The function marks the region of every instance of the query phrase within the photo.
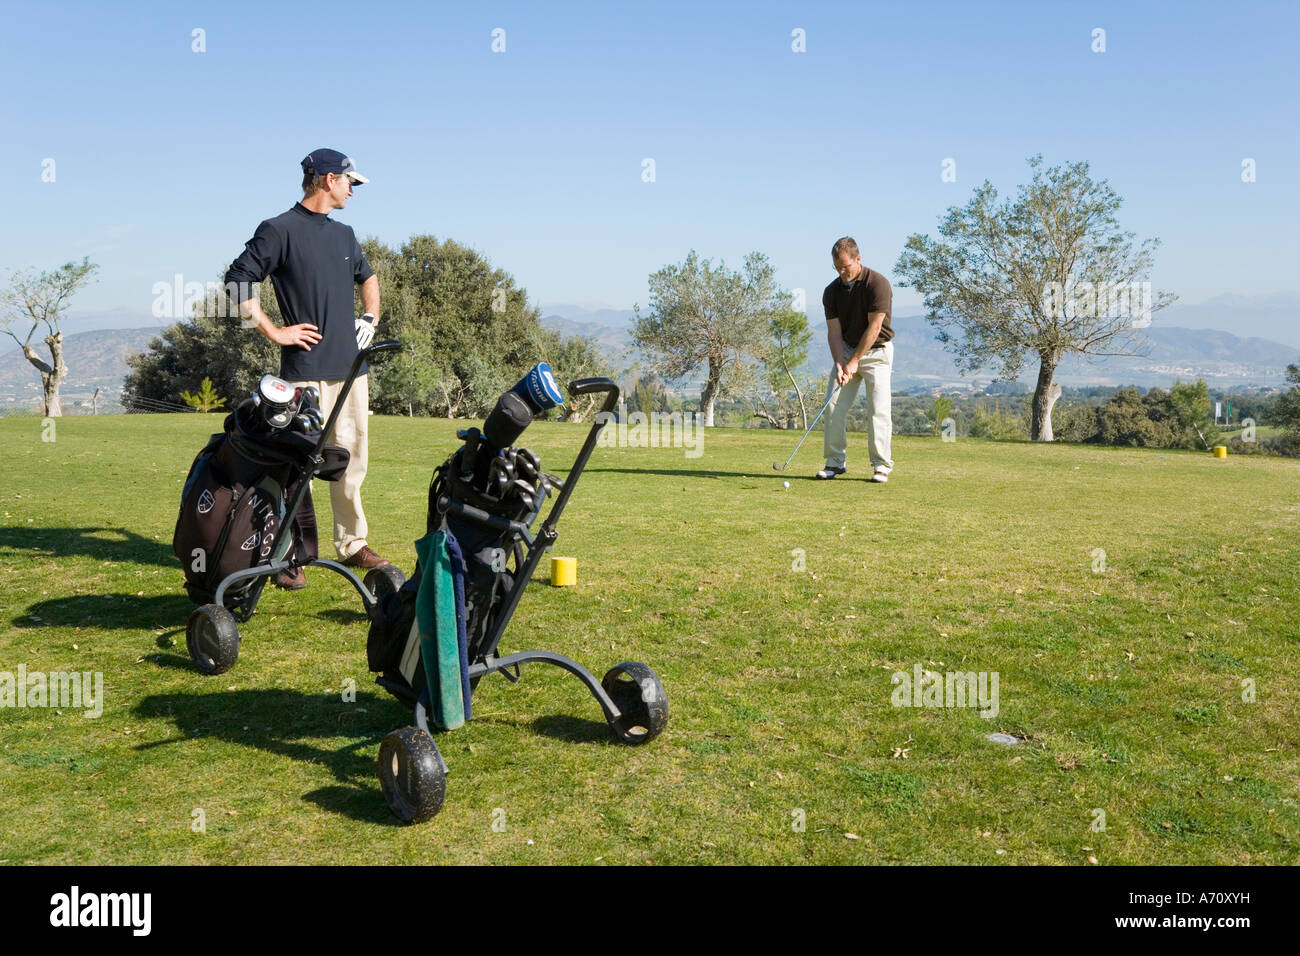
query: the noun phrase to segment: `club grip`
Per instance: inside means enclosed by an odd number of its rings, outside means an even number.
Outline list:
[[[364,360],[375,354],[399,351],[403,346],[400,340],[392,339],[374,343],[360,352],[360,357]]]

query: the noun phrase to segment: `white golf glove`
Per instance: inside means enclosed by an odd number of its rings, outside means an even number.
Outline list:
[[[363,317],[356,320],[356,338],[359,349],[363,350],[368,347],[374,337],[375,331],[375,327],[370,319]]]

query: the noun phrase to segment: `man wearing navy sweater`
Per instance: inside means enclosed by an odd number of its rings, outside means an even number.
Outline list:
[[[372,340],[379,313],[379,285],[350,227],[328,218],[331,211],[344,208],[354,185],[368,182],[346,155],[331,149],[317,149],[301,161],[304,197],[287,212],[261,223],[225,276],[226,288],[238,291],[240,315],[281,348],[280,377],[298,386],[316,386],[323,415],[330,415],[357,353]],[[343,564],[368,569],[390,563],[371,550],[366,539],[368,528],[359,492],[366,473],[368,452],[368,379],[363,365],[336,422],[332,441],[350,451],[350,462],[344,478],[331,484],[335,547]],[[256,284],[270,277],[285,324],[280,328],[271,321],[256,298]],[[301,568],[280,575],[276,585],[289,589],[305,587],[305,575]],[[357,320],[354,310],[354,285],[360,285],[364,315]]]

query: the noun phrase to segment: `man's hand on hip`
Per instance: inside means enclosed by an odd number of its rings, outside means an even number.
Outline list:
[[[277,344],[283,346],[298,346],[309,352],[311,346],[320,342],[322,336],[315,325],[305,323],[275,329],[269,336]]]

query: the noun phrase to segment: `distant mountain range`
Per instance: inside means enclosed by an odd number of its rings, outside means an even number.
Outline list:
[[[128,369],[125,357],[145,350],[162,329],[138,328],[87,331],[64,334],[64,359],[70,371],[60,391],[66,405],[82,401],[88,406],[96,388],[100,388],[99,409],[114,410]],[[38,406],[41,396],[40,374],[27,360],[20,350],[15,349],[0,355],[0,405]],[[32,342],[43,360],[49,361],[48,347],[38,338]]]
[[[1171,326],[1164,323],[1178,314],[1199,323],[1217,318],[1241,330],[1257,324],[1262,313],[1276,319],[1292,307],[1289,296],[1244,299],[1238,296],[1223,296],[1203,304],[1173,308],[1157,314],[1156,322],[1144,332],[1150,349],[1144,357],[1107,358],[1094,361],[1067,360],[1058,371],[1057,380],[1066,386],[1169,386],[1174,380],[1203,378],[1214,388],[1283,384],[1286,365],[1300,361],[1300,346],[1254,336],[1245,337],[1216,328]],[[144,350],[166,323],[141,313],[118,310],[106,313],[73,313],[65,325],[65,357],[71,373],[61,392],[68,403],[88,403],[96,387],[101,388],[100,409],[115,404],[128,369],[125,356]],[[935,339],[933,329],[921,314],[895,316],[895,389],[979,389],[995,379],[991,370],[969,375],[958,374],[951,354]],[[633,310],[559,305],[543,307],[542,325],[567,335],[591,337],[617,369],[629,368],[638,360],[630,338]],[[0,355],[0,406],[35,406],[41,394],[38,374],[16,348]],[[812,316],[813,335],[807,371],[826,375],[830,365],[819,316]],[[1032,385],[1037,365],[1029,363],[1021,381]],[[111,321],[138,323],[135,328],[101,328]],[[679,387],[698,388],[698,383],[680,382]]]
[[[1058,369],[1057,380],[1066,386],[1169,386],[1174,380],[1203,378],[1215,388],[1282,384],[1287,364],[1300,361],[1300,348],[1258,337],[1243,337],[1215,329],[1166,326],[1158,321],[1144,331],[1148,354],[1141,357],[1105,358],[1093,360],[1069,359]],[[921,314],[895,316],[891,322],[895,331],[894,387],[899,391],[920,388],[982,388],[995,379],[992,369],[972,374],[959,374],[951,354],[935,338],[933,329]],[[621,368],[636,361],[629,331],[633,321],[632,310],[594,310],[564,305],[543,308],[542,325],[566,335],[584,334],[597,340],[608,359]],[[806,369],[813,374],[828,374],[831,364],[819,321],[813,321],[814,336]],[[1021,381],[1032,384],[1036,376],[1037,364],[1029,362]],[[1228,316],[1227,301],[1202,314]],[[1170,310],[1157,314],[1163,320]]]

